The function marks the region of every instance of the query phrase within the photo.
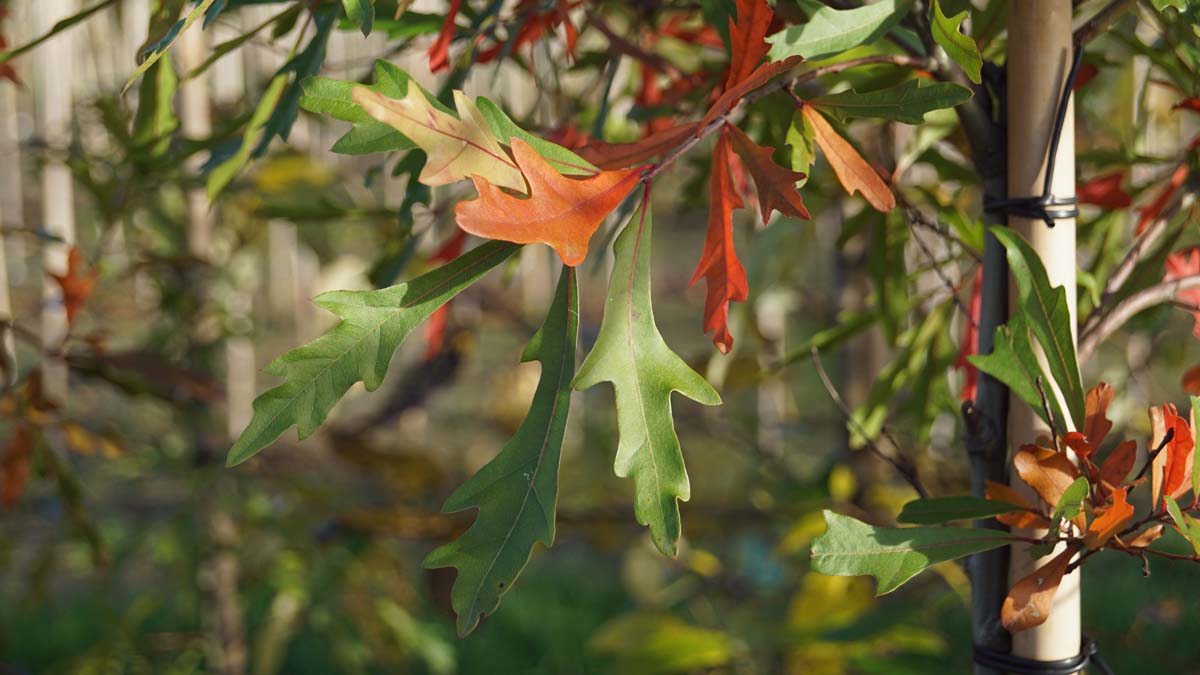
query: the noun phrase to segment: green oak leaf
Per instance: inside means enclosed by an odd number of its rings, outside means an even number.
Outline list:
[[[651,302],[651,218],[648,206],[644,201],[614,243],[615,262],[598,339],[577,373],[573,387],[582,390],[604,381],[614,384],[620,440],[615,462],[615,473],[621,477],[633,477],[636,491],[635,516],[640,524],[649,525],[654,543],[666,555],[675,556],[680,529],[678,501],[690,499],[690,487],[671,411],[671,392],[676,391],[704,405],[719,405],[720,397],[710,384],[668,347],[655,325]]]
[[[1183,513],[1180,509],[1176,500],[1169,496],[1164,495],[1163,499],[1179,534],[1190,544],[1196,554],[1200,556],[1200,522]]]
[[[300,107],[312,113],[327,114],[334,118],[352,123],[354,127],[335,142],[332,150],[338,154],[360,155],[392,151],[407,150],[416,147],[410,140],[390,125],[377,121],[352,99],[352,89],[361,84],[319,76],[306,79],[302,84],[303,90],[299,103]],[[390,98],[401,99],[406,94],[411,78],[407,72],[386,61],[378,60],[375,64],[375,82],[367,88]],[[454,114],[426,91],[422,90],[428,100],[444,112]]]
[[[822,6],[811,14],[809,21],[789,27],[766,38],[767,42],[772,44],[768,56],[771,61],[780,61],[799,54],[809,61],[833,56],[856,46],[873,41],[882,36],[903,18],[911,4],[911,0],[881,0],[861,7],[840,10]]]
[[[1036,252],[1020,235],[1006,227],[998,226],[991,229],[1005,247],[1011,273],[1018,287],[1019,311],[1024,313],[1031,329],[1043,349],[1050,372],[1063,397],[1074,428],[1082,428],[1085,420],[1085,394],[1082,384],[1074,341],[1073,322],[1067,302],[1065,289],[1061,286],[1051,287],[1046,270]],[[1053,392],[1047,387],[1047,398],[1054,398]]]
[[[372,30],[375,17],[375,13],[374,0],[341,0],[347,17],[354,23],[359,26],[364,37],[369,36]]]
[[[987,529],[940,527],[882,528],[869,525],[856,519],[826,510],[824,514],[828,530],[813,542],[811,569],[818,573],[836,576],[872,575],[877,579],[877,595],[889,593],[929,566],[1007,545],[1013,541],[1013,536],[1001,531]]]
[[[460,636],[470,633],[484,616],[493,612],[527,563],[536,542],[549,546],[554,542],[559,460],[569,408],[578,328],[578,292],[574,269],[565,266],[552,304],[545,321],[524,350],[522,361],[540,361],[541,375],[528,414],[516,432],[497,455],[451,495],[442,509],[448,513],[477,507],[478,515],[470,529],[457,539],[433,551],[424,562],[426,568],[455,567],[458,571],[451,597]]]
[[[862,93],[850,90],[832,94],[809,101],[814,105],[833,114],[841,120],[850,117],[867,117],[884,118],[915,125],[923,123],[925,114],[935,110],[951,108],[969,100],[973,94],[968,88],[952,83],[931,83],[922,85],[920,80],[910,79],[894,87]]]
[[[930,11],[930,24],[932,36],[952,60],[962,67],[970,80],[977,84],[981,83],[982,58],[977,46],[972,38],[960,32],[961,25],[968,16],[969,12],[965,10],[951,17],[945,15],[938,0],[933,0]]]
[[[1083,508],[1083,500],[1089,496],[1090,485],[1087,479],[1082,476],[1074,480],[1062,494],[1051,515],[1052,520],[1064,519],[1070,520],[1076,517]]]
[[[477,106],[488,126],[489,131],[502,143],[511,146],[511,138],[516,137],[528,143],[549,163],[557,170],[565,175],[581,175],[586,176],[595,175],[599,169],[575,153],[559,145],[536,136],[521,128],[497,105],[485,97],[479,97],[476,101]]]
[[[1034,351],[1024,313],[1018,312],[1012,316],[1008,323],[997,327],[994,333],[993,352],[985,355],[972,355],[968,357],[969,362],[981,371],[990,375],[1004,384],[1028,405],[1044,422],[1056,424],[1056,428],[1065,429],[1066,420],[1057,397],[1050,396],[1045,384],[1048,380],[1042,370]],[[1046,419],[1041,397],[1036,385],[1037,379],[1041,378],[1053,419]]]
[[[486,242],[450,262],[409,282],[374,291],[335,291],[322,294],[314,300],[317,305],[343,318],[339,324],[315,341],[283,354],[266,369],[268,373],[284,378],[284,382],[260,395],[253,403],[254,416],[231,449],[227,461],[228,466],[239,464],[256,454],[294,424],[301,440],[308,437],[323,423],[331,409],[352,385],[362,380],[367,391],[373,391],[380,386],[395,351],[411,331],[441,306],[509,257],[520,247],[509,242]]]
[[[1020,512],[1021,508],[1008,503],[971,496],[951,496],[947,497],[916,499],[904,505],[897,519],[899,523],[924,525],[939,524],[951,521],[981,519],[1008,513]]]
[[[151,46],[148,54],[145,59],[135,70],[121,90],[122,96],[130,88],[132,84],[164,56],[177,39],[193,25],[213,4],[214,0],[202,0],[185,17],[174,24],[164,37]]]

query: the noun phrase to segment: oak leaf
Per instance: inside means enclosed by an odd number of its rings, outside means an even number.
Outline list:
[[[1098,549],[1102,547],[1119,531],[1127,525],[1134,515],[1134,507],[1126,501],[1127,489],[1119,488],[1112,491],[1113,503],[1092,521],[1085,535],[1084,540],[1085,545],[1092,549]]]
[[[736,5],[737,19],[729,18],[729,37],[731,57],[730,67],[724,87],[728,88],[748,78],[758,64],[767,53],[771,46],[764,40],[774,15],[764,0],[737,0]]]
[[[1085,422],[1083,432],[1089,443],[1098,447],[1103,441],[1112,427],[1112,423],[1106,416],[1107,410],[1113,399],[1114,393],[1112,386],[1105,382],[1101,382],[1086,393],[1085,400]]]
[[[1038,496],[1050,506],[1058,505],[1066,491],[1081,474],[1065,453],[1032,445],[1025,445],[1014,455],[1013,464],[1022,481],[1031,487]],[[1086,527],[1086,515],[1082,511],[1071,520],[1082,530]]]
[[[1070,546],[1039,568],[1016,583],[1004,601],[1001,612],[1002,625],[1010,632],[1022,631],[1042,624],[1048,617],[1052,608],[1054,597],[1069,564],[1076,551],[1076,547]]]
[[[985,497],[990,500],[1003,502],[1017,506],[1025,510],[1020,512],[996,515],[998,521],[1013,528],[1028,529],[1048,529],[1051,524],[1049,520],[1037,512],[1035,506],[1028,501],[1024,496],[1008,485],[989,480],[985,481]]]
[[[69,250],[67,271],[62,275],[51,275],[59,285],[62,293],[62,299],[68,323],[73,323],[75,318],[92,294],[96,285],[98,277],[98,272],[95,268],[85,269],[85,263],[82,252],[77,248],[73,247]]]
[[[1132,198],[1121,186],[1125,176],[1125,171],[1117,171],[1093,178],[1082,183],[1075,189],[1080,204],[1089,204],[1112,210],[1127,208],[1132,202]]]
[[[1191,431],[1186,420],[1178,415],[1173,405],[1163,405],[1163,420],[1166,429],[1173,431],[1173,435],[1164,451],[1166,458],[1163,475],[1162,494],[1166,496],[1177,497],[1190,488],[1194,442]]]
[[[1128,439],[1119,444],[1108,456],[1100,467],[1100,480],[1102,486],[1106,485],[1114,488],[1120,486],[1125,480],[1133,468],[1137,455],[1137,443]]]
[[[703,325],[705,332],[713,331],[713,342],[722,353],[727,353],[734,343],[728,325],[729,302],[744,302],[748,296],[748,282],[745,270],[736,255],[732,232],[732,210],[745,206],[731,177],[738,159],[731,149],[731,127],[727,126],[721,132],[714,150],[710,182],[710,206],[707,232],[701,259],[690,283],[694,284],[704,276],[707,288]]]
[[[525,141],[513,137],[511,147],[517,163],[529,183],[531,196],[525,200],[503,192],[484,177],[472,176],[479,195],[477,199],[458,203],[455,210],[457,224],[468,232],[482,237],[521,243],[545,243],[551,246],[568,266],[574,266],[583,261],[587,254],[589,239],[603,220],[629,193],[640,180],[640,172],[636,169],[604,171],[583,179],[565,177],[559,173]]]
[[[815,141],[830,164],[839,181],[850,195],[857,191],[861,192],[866,200],[878,211],[889,212],[895,207],[895,197],[891,190],[874,169],[845,139],[836,132],[828,122],[816,109],[806,104],[801,111],[813,128]]]
[[[794,56],[782,61],[764,63],[757,67],[744,79],[726,89],[710,108],[699,124],[702,128],[730,110],[745,95],[763,86],[777,76],[789,71],[803,60],[801,56]]]
[[[759,202],[760,215],[764,224],[769,221],[772,210],[776,210],[785,215],[796,218],[809,219],[809,215],[795,186],[797,182],[805,178],[805,174],[787,169],[775,163],[772,158],[775,150],[757,145],[743,132],[733,125],[726,125],[732,139],[733,147],[741,158],[744,165],[753,178]]]
[[[353,89],[352,99],[372,117],[397,129],[425,152],[428,158],[418,179],[426,185],[435,186],[452,183],[473,176],[480,176],[493,184],[526,193],[526,185],[520,170],[488,130],[486,121],[473,102],[460,91],[453,92],[458,118],[443,112],[429,102],[419,87],[409,81],[404,99],[392,99],[362,86]]]
[[[581,147],[577,149],[579,155],[602,169],[611,170],[629,167],[673,149],[695,133],[700,126],[696,123],[685,123],[664,129],[632,143],[608,143],[591,138]]]

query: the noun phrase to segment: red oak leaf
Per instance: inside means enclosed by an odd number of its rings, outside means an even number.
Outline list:
[[[1166,458],[1163,477],[1162,490],[1164,497],[1177,497],[1190,488],[1194,443],[1193,436],[1186,420],[1178,415],[1174,406],[1169,404],[1163,406],[1163,420],[1166,429],[1175,432],[1164,451]]]
[[[580,156],[602,169],[611,170],[629,167],[655,156],[662,154],[674,148],[698,130],[697,123],[687,123],[674,126],[632,143],[613,144],[590,138],[577,152]]]
[[[974,401],[977,395],[978,383],[978,371],[970,362],[968,357],[978,353],[979,324],[981,309],[982,265],[977,267],[972,286],[970,300],[968,306],[970,316],[964,328],[961,345],[955,364],[955,368],[963,371],[965,375],[963,387],[960,396],[960,401]]]
[[[744,79],[725,90],[713,104],[700,123],[701,127],[705,126],[731,109],[743,96],[763,86],[771,80],[793,68],[803,60],[801,56],[793,56],[783,61],[766,63],[757,67]]]
[[[738,160],[731,148],[730,133],[727,125],[721,132],[714,150],[710,184],[710,208],[706,238],[700,262],[692,279],[692,285],[703,276],[706,280],[707,288],[703,326],[705,332],[713,331],[713,343],[723,353],[727,353],[734,343],[728,328],[728,310],[730,301],[744,302],[748,295],[748,283],[745,270],[736,256],[732,234],[732,210],[745,206],[735,186],[733,176]]]
[[[1140,216],[1135,232],[1138,235],[1142,234],[1151,223],[1158,219],[1166,205],[1186,179],[1188,175],[1187,163],[1183,163],[1176,168],[1167,184],[1155,199],[1148,205],[1138,209]]]
[[[1132,198],[1121,186],[1125,176],[1125,171],[1117,171],[1090,179],[1077,187],[1076,193],[1080,203],[1093,205],[1108,209],[1120,209],[1128,207],[1132,202]]]
[[[426,324],[426,350],[423,358],[428,361],[438,354],[443,347],[449,315],[449,309],[453,298],[440,307],[431,315]],[[430,258],[430,262],[450,262],[461,254],[467,238],[467,233],[459,228]]]
[[[804,173],[795,172],[780,166],[772,160],[773,149],[757,145],[736,126],[726,125],[732,139],[733,147],[741,158],[745,167],[753,178],[758,197],[760,215],[764,224],[768,222],[772,211],[776,210],[785,215],[796,218],[809,219],[809,215],[795,186],[797,182],[805,177]]]
[[[736,20],[730,17],[729,26],[731,61],[725,84],[726,90],[747,78],[766,54],[770,47],[765,40],[773,15],[765,0],[736,0]]]
[[[451,0],[451,4],[435,41],[428,52],[430,71],[434,73],[447,68],[449,64],[449,47],[456,29],[455,21],[461,5],[461,0]]]
[[[528,182],[531,197],[524,199],[510,195],[478,176],[471,176],[480,195],[477,199],[458,203],[455,210],[457,223],[466,231],[481,237],[523,243],[546,243],[556,250],[566,265],[575,266],[586,257],[589,239],[603,220],[628,194],[640,180],[640,172],[636,169],[604,171],[582,179],[562,176],[527,143],[513,137],[511,147],[515,161]]]
[[[1172,253],[1167,256],[1165,263],[1166,272],[1163,278],[1164,282],[1200,274],[1200,246],[1195,246],[1188,249]],[[1200,286],[1178,291],[1175,297],[1181,303],[1191,306],[1200,307]],[[1194,336],[1200,339],[1200,311],[1192,310],[1192,314],[1195,320],[1195,325],[1193,331]]]

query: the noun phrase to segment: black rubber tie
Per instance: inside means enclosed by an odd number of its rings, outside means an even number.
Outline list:
[[[1057,152],[1064,124],[1068,106],[1082,59],[1083,51],[1081,47],[1075,47],[1073,61],[1064,85],[1058,104],[1055,121],[1052,131],[1049,150],[1043,184],[1042,196],[999,199],[984,195],[984,210],[988,212],[1001,212],[1018,217],[1043,220],[1049,227],[1054,227],[1056,220],[1078,217],[1079,213],[1077,196],[1063,197],[1051,195],[1051,191]]]

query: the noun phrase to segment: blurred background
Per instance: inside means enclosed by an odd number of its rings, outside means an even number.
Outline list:
[[[524,417],[538,369],[517,359],[548,307],[558,266],[549,248],[534,245],[453,302],[444,331],[417,332],[399,351],[384,387],[369,395],[356,386],[319,433],[299,444],[291,431],[250,463],[226,470],[224,453],[248,420],[252,398],[276,382],[262,370],[273,357],[322,333],[334,320],[308,301],[320,291],[390,285],[438,264],[436,252],[455,233],[449,210],[469,189],[450,185],[414,207],[407,177],[392,175],[393,158],[336,154],[329,149],[349,125],[300,111],[286,142],[276,141],[210,206],[202,173],[224,156],[304,27],[281,16],[299,3],[246,2],[180,39],[153,78],[121,95],[160,5],[150,0],[121,0],[0,69],[0,312],[6,316],[0,484],[0,674],[245,673],[963,673],[970,659],[969,589],[962,569],[950,563],[881,599],[869,579],[809,575],[807,550],[827,507],[887,524],[914,493],[852,436],[808,356],[816,345],[838,391],[881,446],[912,461],[935,496],[966,492],[958,359],[963,324],[927,256],[936,256],[965,299],[974,276],[979,194],[950,114],[932,114],[924,127],[854,123],[851,137],[871,161],[894,170],[907,198],[952,224],[962,247],[849,199],[820,160],[803,192],[813,222],[778,218],[765,228],[748,209],[735,214],[737,245],[750,276],[751,300],[734,308],[735,351],[721,356],[700,331],[704,289],[688,285],[703,240],[708,152],[699,150],[663,177],[655,194],[654,309],[666,341],[719,389],[725,405],[708,409],[676,396],[674,413],[692,482],[679,558],[661,557],[632,517],[631,484],[612,475],[617,429],[609,387],[575,394],[562,463],[557,541],[535,556],[499,609],[467,639],[456,638],[448,599],[453,570],[423,571],[423,556],[470,525],[472,513],[440,514],[447,494],[493,456]],[[1102,557],[1084,567],[1084,625],[1116,672],[1200,673],[1197,567],[1156,563],[1148,580],[1131,559]],[[1154,52],[1149,34],[1098,41],[1102,68],[1077,105],[1084,172],[1123,152],[1167,158],[1195,134],[1196,125],[1170,110],[1177,97],[1148,88]],[[1117,388],[1114,437],[1148,437],[1147,405],[1184,398],[1179,377],[1199,356],[1188,313],[1167,308],[1147,313],[1099,352],[1085,368],[1086,385],[1105,379]],[[345,19],[334,23],[315,73],[348,80],[368,78],[375,58],[390,60],[434,88],[424,54],[441,24],[442,2],[416,2],[407,21],[382,22],[368,39]],[[553,135],[573,102],[533,86],[559,74],[561,46],[549,40],[545,50],[462,73],[465,91],[490,96],[530,129]],[[1084,208],[1081,289],[1119,257],[1137,213]],[[8,0],[0,30],[9,47],[24,44],[93,2]],[[582,272],[581,352],[595,339],[603,307],[614,217]],[[593,106],[575,112],[611,140],[635,138],[646,108],[624,96],[603,117]],[[583,91],[602,70],[605,42],[586,30],[563,90]],[[764,98],[751,125],[762,138],[784,138]],[[638,78],[638,64],[625,58],[610,77],[618,83]],[[1134,167],[1133,183],[1148,184],[1162,168]],[[867,68],[862,81],[888,77]]]

